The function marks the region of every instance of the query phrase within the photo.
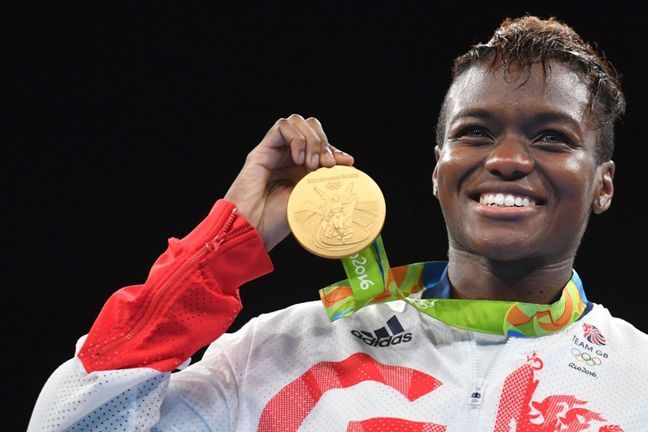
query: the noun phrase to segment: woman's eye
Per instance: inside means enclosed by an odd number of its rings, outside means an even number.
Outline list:
[[[453,141],[473,147],[479,147],[488,145],[493,142],[492,136],[487,128],[481,126],[471,125],[467,125],[457,131],[452,138]]]
[[[551,131],[546,131],[539,134],[535,140],[535,142],[538,147],[550,152],[563,152],[569,149],[574,147],[570,139],[564,134],[559,132]]]
[[[544,132],[546,133],[541,134],[540,139],[543,141],[554,143],[565,142],[565,138],[562,134],[550,132]]]
[[[465,135],[476,137],[486,137],[488,136],[487,132],[484,128],[480,127],[470,127],[465,130]]]

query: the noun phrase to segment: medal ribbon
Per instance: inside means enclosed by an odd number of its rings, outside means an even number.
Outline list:
[[[439,299],[419,298],[415,295],[431,284],[438,283],[439,262],[425,262],[390,268],[380,235],[372,244],[355,255],[342,259],[348,279],[328,286],[320,290],[320,295],[328,316],[331,321],[348,316],[369,305],[398,300],[403,300],[420,311],[447,324],[464,329],[478,332],[511,336],[536,337],[550,334],[561,330],[579,319],[585,310],[588,303],[578,275],[574,272],[572,278],[563,289],[560,299],[550,305],[508,301],[456,299],[443,298]],[[436,280],[430,280],[430,275],[437,274]]]

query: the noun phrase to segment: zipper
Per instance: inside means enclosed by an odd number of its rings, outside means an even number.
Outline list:
[[[481,403],[483,392],[484,378],[478,378],[475,386],[474,386],[469,399],[469,405],[473,407],[478,407]]]
[[[484,398],[486,384],[493,370],[497,370],[503,358],[509,351],[513,337],[508,338],[501,349],[483,375],[479,377],[479,371],[477,355],[477,346],[474,335],[471,332],[471,354],[473,361],[473,376],[476,380],[468,399],[468,404],[470,408],[470,412],[471,420],[467,423],[469,426],[468,431],[475,431],[476,429],[479,410]]]
[[[252,230],[252,226],[248,225],[233,231],[231,229],[238,214],[237,208],[233,208],[225,223],[219,233],[212,239],[208,241],[173,273],[168,278],[154,294],[141,319],[127,332],[120,337],[109,342],[102,348],[97,350],[94,354],[96,358],[133,339],[148,323],[157,307],[168,297],[168,293],[173,291],[171,287],[198,263],[208,255],[218,250],[221,245],[228,240],[245,232]]]

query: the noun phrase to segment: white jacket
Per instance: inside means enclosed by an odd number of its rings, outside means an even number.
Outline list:
[[[648,357],[648,337],[624,321],[612,317],[604,307],[596,305],[586,316],[557,334],[536,338],[508,338],[456,329],[429,317],[400,302],[368,307],[348,318],[329,323],[320,302],[311,302],[258,317],[233,334],[225,334],[210,346],[202,360],[173,375],[146,368],[86,373],[77,357],[67,362],[54,373],[39,400],[36,411],[58,412],[57,407],[75,411],[67,423],[62,417],[35,417],[29,431],[44,430],[124,431],[137,430],[182,431],[507,431],[608,431],[643,432],[648,431],[648,369],[643,365]],[[587,341],[583,324],[593,325],[605,339],[605,346]],[[391,336],[379,340],[364,334],[385,328]],[[396,334],[387,323],[391,318],[392,328],[400,324],[403,331]]]
[[[203,344],[201,337],[217,338],[220,330],[211,331],[210,321],[231,323],[230,307],[217,309],[239,295],[227,286],[246,280],[233,263],[244,262],[241,270],[269,266],[262,255],[250,260],[243,259],[263,247],[258,238],[231,212],[231,206],[218,203],[209,218],[184,240],[171,240],[170,248],[156,263],[145,285],[123,289],[109,300],[88,337],[80,339],[75,357],[58,368],[45,385],[34,410],[28,431],[381,431],[521,431],[552,431],[648,432],[648,336],[596,304],[583,318],[555,334],[534,338],[492,336],[454,328],[421,313],[401,302],[366,307],[352,316],[330,323],[320,302],[300,304],[253,319],[235,334],[223,334],[212,343],[202,360],[178,372],[170,372],[187,364],[188,352]],[[218,242],[229,229],[237,233],[228,243]],[[217,241],[201,249],[209,237]]]

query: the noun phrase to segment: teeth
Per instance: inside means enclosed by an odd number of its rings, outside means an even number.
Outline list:
[[[511,207],[527,207],[536,204],[534,199],[524,196],[510,194],[496,193],[484,193],[480,195],[479,200],[480,204],[493,206],[494,205],[498,206]]]

